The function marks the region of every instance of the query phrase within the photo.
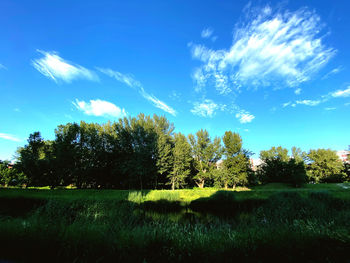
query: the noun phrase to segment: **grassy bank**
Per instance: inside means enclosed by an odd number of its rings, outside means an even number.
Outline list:
[[[114,261],[139,262],[214,262],[231,262],[235,261],[268,262],[277,260],[288,262],[302,261],[317,262],[344,262],[350,245],[350,189],[345,185],[308,185],[300,189],[295,189],[275,184],[246,189],[238,189],[243,191],[224,191],[216,189],[204,189],[165,191],[74,190],[0,189],[0,259],[22,262],[36,261],[49,262],[110,262]]]

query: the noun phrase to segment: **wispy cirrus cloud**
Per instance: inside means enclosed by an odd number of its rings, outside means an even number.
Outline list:
[[[96,116],[120,118],[126,116],[126,114],[125,109],[122,109],[114,104],[110,102],[98,99],[94,100],[90,100],[89,102],[81,101],[80,102],[77,98],[75,101],[76,102],[72,102],[75,107],[79,110],[88,115]]]
[[[164,102],[160,100],[156,97],[154,95],[147,93],[141,86],[140,91],[140,93],[145,99],[149,101],[156,107],[174,116],[176,116],[177,112],[171,107],[169,106]]]
[[[323,76],[322,79],[326,79],[330,77],[332,75],[334,75],[338,73],[343,70],[343,67],[341,66],[338,67],[333,69]]]
[[[36,69],[42,74],[48,78],[54,80],[56,83],[60,80],[69,83],[74,80],[79,79],[84,79],[92,81],[98,81],[99,79],[95,72],[87,69],[77,64],[72,63],[65,60],[59,56],[57,52],[53,51],[49,52],[38,50],[37,51],[44,56],[40,58],[32,60],[32,66]]]
[[[297,99],[296,104],[300,104],[310,106],[316,106],[318,105],[323,101],[319,100],[298,100]]]
[[[306,99],[302,100],[297,100],[294,102],[288,101],[290,102],[283,103],[282,106],[284,108],[288,106],[290,106],[294,107],[298,104],[300,104],[310,106],[316,106],[320,104],[324,103],[332,99],[350,97],[350,86],[349,86],[345,89],[341,90],[341,89],[331,92],[328,93],[328,94],[320,96],[320,98],[315,100]]]
[[[213,84],[220,94],[226,94],[244,87],[274,86],[279,87],[283,86],[294,87],[308,80],[335,55],[336,50],[328,47],[323,43],[323,36],[319,33],[323,26],[318,15],[313,11],[303,8],[294,12],[288,11],[280,11],[274,12],[270,6],[259,9],[250,9],[245,21],[235,26],[232,45],[227,49],[210,49],[203,45],[190,43],[192,57],[202,62],[201,66],[194,71],[193,78],[201,88],[207,84]]]
[[[134,79],[133,75],[129,74],[123,74],[117,71],[115,71],[111,69],[101,68],[97,68],[99,71],[103,73],[112,78],[114,78],[118,81],[123,83],[130,87],[134,88],[138,88],[142,87],[142,84],[138,81]]]
[[[290,100],[289,102],[283,103],[282,106],[284,108],[290,105],[292,106],[292,102]],[[294,106],[295,108],[295,103]]]
[[[17,142],[23,141],[22,140],[11,134],[4,133],[0,133],[0,138],[3,139],[12,141]]]
[[[194,102],[194,106],[192,110],[191,108],[191,112],[195,115],[203,117],[213,117],[216,113],[217,110],[220,109],[220,106],[214,102],[215,101],[208,99],[203,100],[205,101],[199,102]]]
[[[0,69],[8,69],[2,64],[0,64]]]
[[[255,117],[254,115],[245,110],[240,110],[236,113],[235,117],[239,120],[240,123],[245,124],[243,123],[248,123],[252,122]]]
[[[240,107],[234,104],[228,105],[220,103],[217,103],[210,99],[205,99],[200,102],[194,102],[193,104],[193,108],[191,109],[191,113],[198,116],[211,118],[211,117],[215,116],[218,111],[225,112],[231,114],[233,114],[238,120],[241,124],[252,122],[255,118],[255,116],[248,111],[240,108]]]
[[[135,80],[133,76],[129,74],[124,74],[114,70],[110,69],[100,68],[96,68],[100,71],[108,76],[113,78],[120,82],[121,82],[132,88],[136,89],[139,93],[142,96],[152,104],[156,107],[174,116],[176,116],[177,112],[173,108],[169,106],[164,102],[160,100],[152,94],[150,94],[146,92],[142,85],[140,81]]]
[[[209,38],[211,37],[213,33],[213,29],[209,27],[210,28],[206,28],[202,30],[201,35],[202,38]]]
[[[297,88],[294,92],[296,95],[300,95],[302,90],[301,88]]]

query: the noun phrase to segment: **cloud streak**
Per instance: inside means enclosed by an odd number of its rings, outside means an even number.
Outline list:
[[[90,100],[90,102],[80,101],[76,98],[75,102],[72,102],[75,107],[79,110],[88,115],[95,116],[122,118],[122,117],[126,116],[126,114],[125,109],[122,109],[110,102],[98,99],[96,100]]]
[[[348,86],[348,88],[344,90],[338,90],[334,92],[331,93],[331,96],[335,98],[344,97],[349,97],[350,95],[350,86]]]
[[[324,79],[326,79],[330,77],[332,75],[338,74],[339,72],[343,70],[343,67],[341,66],[338,67],[333,69],[321,78]]]
[[[173,108],[169,106],[165,103],[157,98],[153,95],[148,93],[141,87],[140,89],[140,93],[144,98],[150,102],[156,107],[174,116],[176,116],[177,113],[176,112]]]
[[[129,74],[123,74],[117,71],[115,71],[111,69],[101,68],[97,68],[99,71],[103,73],[112,78],[116,79],[116,80],[125,84],[130,87],[135,88],[137,87],[138,88],[142,87],[142,85],[139,81],[135,80],[133,76]]]
[[[296,104],[300,104],[310,106],[316,106],[318,105],[323,101],[319,100],[298,100],[297,99]]]
[[[39,50],[37,51],[44,56],[41,58],[32,60],[32,66],[42,74],[48,78],[51,79],[57,83],[60,80],[65,81],[63,82],[69,83],[74,80],[79,79],[84,79],[92,81],[98,81],[98,76],[92,71],[85,68],[81,66],[67,61],[60,57],[57,52],[47,52]]]
[[[274,86],[278,89],[281,86],[295,87],[308,80],[335,55],[336,50],[327,47],[322,43],[323,35],[319,34],[323,26],[318,15],[314,12],[305,8],[295,11],[275,12],[267,6],[257,11],[250,9],[246,21],[235,26],[232,45],[227,49],[214,50],[202,45],[190,43],[191,52],[193,58],[202,62],[201,66],[196,69],[193,78],[199,87],[212,83],[220,94],[226,94],[244,87]]]
[[[302,100],[297,100],[293,103],[290,101],[282,104],[282,107],[285,108],[285,107],[290,106],[294,107],[298,104],[309,106],[316,106],[320,104],[324,103],[332,99],[337,98],[343,98],[350,97],[350,87],[349,85],[346,89],[342,90],[337,90],[329,93],[325,95],[322,95],[319,99],[315,100],[306,99]]]
[[[164,102],[160,100],[152,94],[150,94],[146,92],[142,85],[140,81],[135,80],[133,76],[129,74],[124,74],[114,70],[110,69],[101,68],[97,68],[99,71],[105,74],[110,77],[115,79],[120,82],[132,88],[137,90],[142,97],[143,97],[156,107],[174,116],[176,116],[177,112],[173,108],[169,106]]]
[[[0,133],[0,138],[3,139],[12,141],[16,142],[20,142],[22,140],[13,135],[5,133]]]

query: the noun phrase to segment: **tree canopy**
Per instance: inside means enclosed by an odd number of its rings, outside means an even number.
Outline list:
[[[349,179],[349,166],[342,163],[334,151],[322,149],[312,150],[307,154],[294,146],[289,156],[287,149],[280,146],[259,152],[262,163],[254,173],[250,158],[252,154],[249,150],[243,148],[242,138],[238,133],[227,130],[222,138],[218,137],[212,138],[207,130],[202,129],[187,137],[183,134],[174,132],[174,125],[163,116],[140,114],[136,117],[122,118],[115,122],[109,122],[102,124],[81,122],[59,125],[55,130],[55,140],[44,140],[39,131],[30,134],[26,145],[18,149],[18,157],[14,165],[4,161],[0,162],[0,185],[5,186],[17,185],[61,187],[70,185],[79,188],[153,189],[168,188],[174,189],[197,186],[201,188],[207,186],[226,187],[244,186],[250,184],[275,182],[288,183],[298,187],[308,180],[316,182],[339,182]]]

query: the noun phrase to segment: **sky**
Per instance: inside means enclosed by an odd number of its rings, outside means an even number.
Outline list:
[[[346,0],[272,1],[136,1],[17,1],[1,0],[0,8],[0,159],[13,159],[17,148],[25,145],[30,132],[40,131],[44,139],[54,139],[54,129],[61,124],[81,121],[103,123],[125,117],[133,117],[140,113],[164,115],[175,125],[175,132],[194,133],[202,128],[207,129],[212,137],[221,136],[228,130],[238,132],[242,137],[244,147],[252,151],[256,159],[261,151],[277,145],[290,149],[294,145],[305,151],[317,148],[348,149],[350,130],[350,2]]]

